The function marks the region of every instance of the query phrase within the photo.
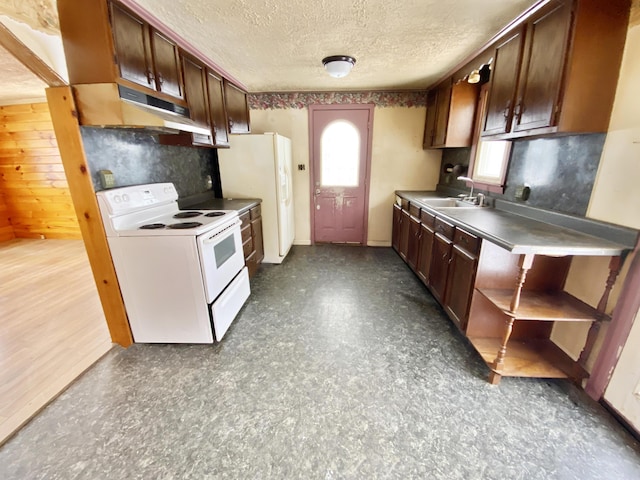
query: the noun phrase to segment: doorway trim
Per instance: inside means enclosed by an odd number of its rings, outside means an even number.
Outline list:
[[[315,231],[314,224],[315,206],[312,198],[315,187],[315,177],[313,165],[313,137],[314,127],[313,114],[316,111],[331,110],[340,110],[344,111],[357,110],[369,110],[368,136],[366,147],[367,149],[365,171],[365,189],[363,226],[364,232],[362,245],[367,247],[368,237],[368,228],[370,185],[372,154],[373,124],[375,104],[371,103],[365,104],[312,104],[308,106],[309,123],[309,179],[310,221],[310,237],[311,245],[315,245]]]

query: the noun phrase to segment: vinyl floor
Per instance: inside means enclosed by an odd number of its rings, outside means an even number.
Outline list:
[[[410,270],[391,249],[323,245],[295,247],[282,265],[263,265],[252,282],[252,295],[220,345],[136,345],[112,350],[0,449],[0,479],[560,479],[640,479],[640,446],[603,408],[565,380],[504,378],[498,387],[488,384],[486,366]]]

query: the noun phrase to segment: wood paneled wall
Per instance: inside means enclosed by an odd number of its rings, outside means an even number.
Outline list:
[[[47,103],[0,106],[0,195],[4,196],[6,211],[15,238],[51,238],[80,239],[81,235],[52,125]],[[2,204],[0,200],[0,240],[3,230],[4,215]]]
[[[15,238],[13,231],[13,228],[10,223],[8,209],[3,195],[0,190],[0,242],[8,240]]]

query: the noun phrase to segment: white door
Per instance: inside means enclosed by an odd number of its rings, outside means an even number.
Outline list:
[[[640,347],[640,313],[638,313],[625,344],[624,348],[613,373],[604,395],[604,399],[618,412],[625,418],[630,425],[638,431],[640,431]]]

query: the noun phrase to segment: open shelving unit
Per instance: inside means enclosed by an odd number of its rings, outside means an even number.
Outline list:
[[[563,290],[564,282],[571,261],[560,261],[541,256],[536,268],[532,269],[536,255],[532,254],[512,255],[511,275],[506,275],[497,281],[489,275],[483,277],[482,265],[478,272],[479,280],[474,291],[467,332],[468,339],[490,369],[489,382],[497,385],[503,376],[512,376],[546,378],[569,378],[577,382],[588,377],[585,364],[595,341],[601,322],[610,320],[605,311],[609,295],[621,267],[621,257],[612,257],[610,264],[610,274],[599,304],[595,308]],[[550,339],[553,322],[585,322],[591,324],[585,346],[578,360],[574,360]],[[531,284],[524,287],[529,272],[532,278]]]

